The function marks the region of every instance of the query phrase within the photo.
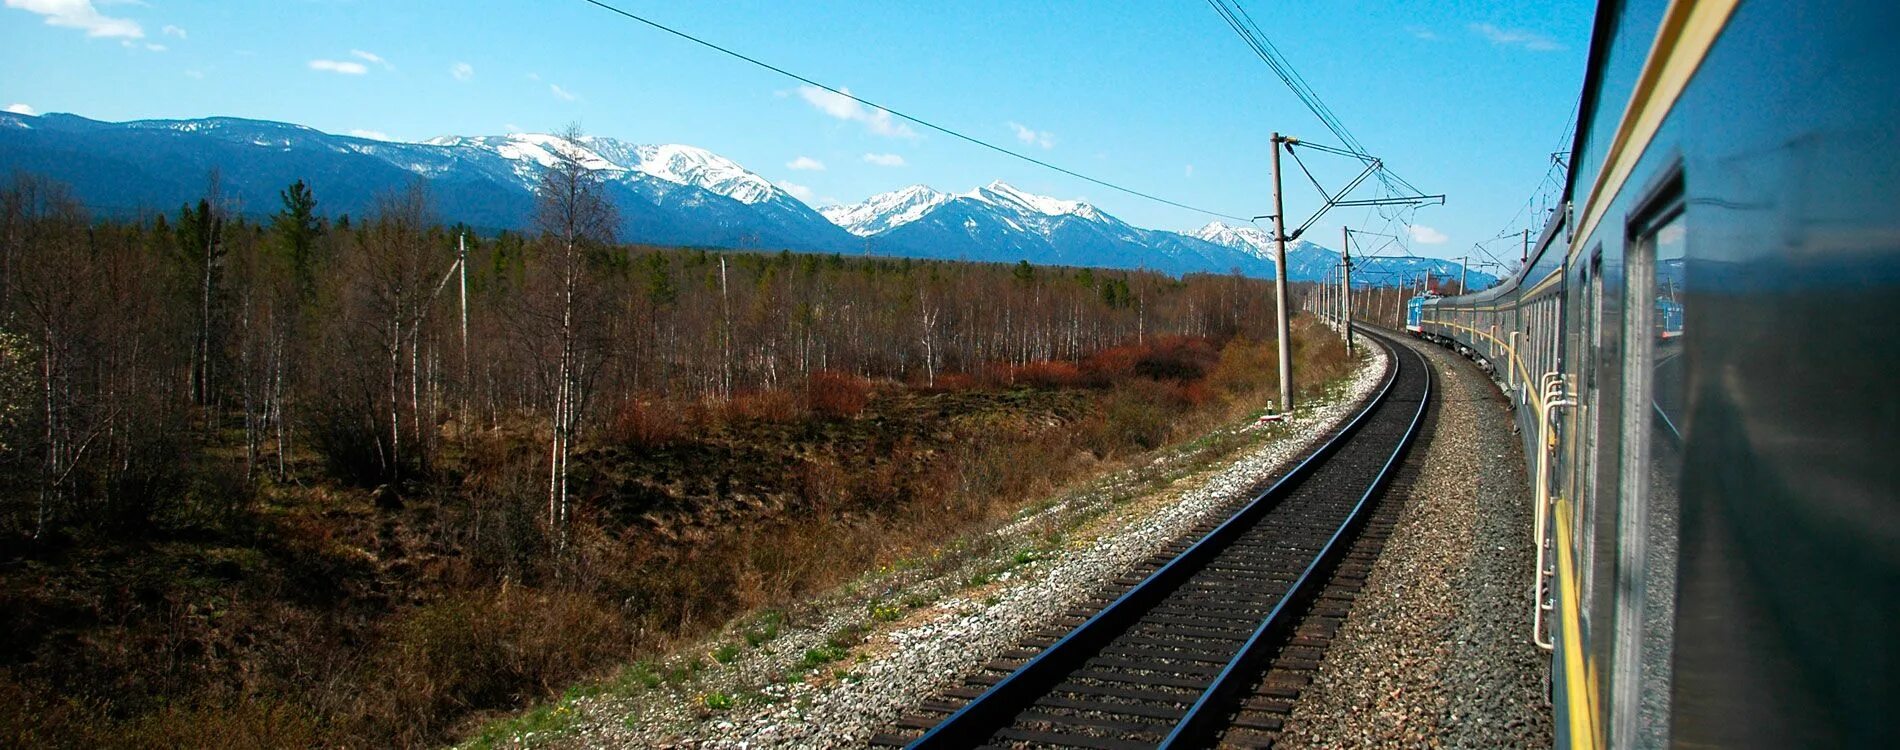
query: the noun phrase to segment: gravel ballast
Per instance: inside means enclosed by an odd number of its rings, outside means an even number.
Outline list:
[[[1277,748],[1414,747],[1548,747],[1552,742],[1549,706],[1544,696],[1547,657],[1530,642],[1531,504],[1523,458],[1504,401],[1493,384],[1466,361],[1440,348],[1407,340],[1425,352],[1436,369],[1438,405],[1424,464],[1405,497],[1400,519],[1314,678],[1286,722]]]
[[[760,748],[861,747],[910,708],[954,685],[1202,522],[1240,502],[1342,420],[1378,385],[1387,364],[1383,351],[1371,350],[1353,377],[1280,424],[1254,432],[1230,460],[1209,466],[1197,463],[1192,450],[1164,452],[1148,464],[1111,474],[995,530],[974,546],[997,553],[973,556],[953,569],[915,573],[879,571],[792,616],[781,633],[726,658],[698,660],[691,678],[676,683],[645,676],[646,689],[622,686],[571,697],[541,711],[547,722],[523,719],[506,736],[485,735],[476,744],[507,747],[627,747]],[[702,644],[709,655],[744,628],[740,626]],[[839,632],[851,632],[854,644],[824,653]],[[1052,543],[1050,529],[1066,529]]]

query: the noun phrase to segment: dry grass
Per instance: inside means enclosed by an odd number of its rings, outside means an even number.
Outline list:
[[[1276,387],[1272,342],[1163,338],[1071,363],[1044,362],[971,376],[944,374],[935,389],[906,389],[837,373],[815,373],[800,389],[744,394],[726,403],[624,402],[600,436],[607,446],[584,455],[576,480],[583,514],[567,553],[550,563],[540,514],[546,503],[544,449],[532,425],[508,427],[458,442],[437,484],[400,487],[401,509],[378,508],[363,491],[321,487],[277,497],[261,519],[255,560],[221,580],[187,590],[171,579],[153,595],[180,615],[161,619],[136,605],[122,610],[120,630],[89,630],[58,622],[11,622],[29,633],[0,672],[0,700],[19,708],[0,713],[0,746],[149,747],[417,746],[442,742],[485,712],[512,710],[750,613],[787,607],[886,563],[913,557],[1011,517],[1057,487],[1255,408]],[[1309,327],[1295,350],[1303,390],[1349,372],[1351,364],[1331,337]],[[61,671],[86,686],[44,684],[17,664],[50,657],[70,660]],[[177,577],[178,558],[147,551],[112,564]],[[5,606],[54,610],[49,601],[2,590]],[[62,605],[80,610],[110,599],[109,585]],[[189,681],[164,681],[171,671],[195,675]]]

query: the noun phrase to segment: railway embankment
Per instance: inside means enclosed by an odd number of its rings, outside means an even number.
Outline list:
[[[1155,454],[1152,460],[1069,488],[992,532],[864,576],[789,615],[770,613],[743,621],[668,659],[635,665],[614,682],[577,692],[475,738],[475,745],[507,747],[859,747],[917,705],[929,701],[1124,576],[1191,529],[1230,511],[1288,468],[1376,389],[1387,367],[1385,354],[1368,346],[1357,370],[1283,423],[1239,423]]]
[[[1550,710],[1543,690],[1548,657],[1530,643],[1531,500],[1518,438],[1512,434],[1506,403],[1492,383],[1470,363],[1440,348],[1408,340],[1427,355],[1438,374],[1438,405],[1428,425],[1429,438],[1409,491],[1393,496],[1404,503],[1399,518],[1312,680],[1284,724],[1277,748],[1546,747],[1551,744]]]

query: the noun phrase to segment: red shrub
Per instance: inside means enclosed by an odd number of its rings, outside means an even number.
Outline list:
[[[632,400],[624,403],[615,415],[612,424],[612,437],[625,444],[643,447],[653,447],[669,444],[681,438],[686,432],[687,420],[682,418],[681,410],[663,402]]]
[[[1134,367],[1135,374],[1158,380],[1172,380],[1185,383],[1199,380],[1215,367],[1219,360],[1219,354],[1207,339],[1198,337],[1163,337],[1155,340]]]
[[[1082,374],[1076,366],[1067,362],[1055,361],[1032,362],[1015,369],[1012,379],[1019,384],[1042,388],[1070,388],[1080,386],[1083,382]]]
[[[806,386],[806,404],[812,412],[831,417],[854,417],[861,413],[868,403],[872,385],[868,380],[846,373],[831,371],[818,371],[809,375]]]
[[[777,423],[793,422],[804,415],[804,409],[794,394],[784,390],[767,390],[736,394],[727,405],[727,412],[735,418]]]
[[[938,392],[955,392],[972,390],[984,384],[977,376],[963,373],[942,373],[937,376],[935,385],[929,389]]]
[[[1082,368],[1088,375],[1091,382],[1097,385],[1106,385],[1134,376],[1136,364],[1146,355],[1148,348],[1140,345],[1131,344],[1098,351],[1084,360]]]

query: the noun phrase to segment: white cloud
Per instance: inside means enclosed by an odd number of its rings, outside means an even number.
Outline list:
[[[459,81],[466,81],[472,79],[474,72],[473,66],[465,62],[459,62],[451,67],[450,71],[452,76]]]
[[[1013,121],[1006,124],[1014,131],[1017,139],[1023,143],[1040,147],[1044,149],[1051,149],[1055,142],[1055,135],[1047,131],[1038,131]]]
[[[35,116],[39,113],[32,107],[23,103],[13,103],[5,107],[4,111],[11,113],[31,116]]]
[[[788,182],[778,182],[777,185],[788,193],[803,202],[809,203],[814,199],[815,193],[810,187]]]
[[[899,167],[906,166],[906,161],[902,156],[894,153],[866,153],[861,157],[864,162],[879,166],[890,167]]]
[[[1194,173],[1194,165],[1189,164],[1185,166],[1184,172],[1185,176],[1191,178]]]
[[[917,138],[917,134],[908,124],[898,121],[886,110],[866,106],[847,96],[814,86],[805,85],[799,88],[798,93],[807,102],[825,114],[837,119],[860,122],[873,134],[889,137]],[[849,88],[839,90],[849,95]]]
[[[1560,50],[1564,47],[1548,37],[1527,30],[1502,28],[1488,23],[1470,24],[1470,29],[1489,40],[1493,45],[1518,47],[1533,51],[1551,51]]]
[[[380,66],[387,70],[394,70],[394,66],[382,57],[371,52],[357,49],[352,49],[350,54],[357,58]]]
[[[387,141],[392,140],[387,134],[380,131],[361,129],[353,129],[347,132],[352,137],[382,141]]]
[[[561,99],[567,101],[577,101],[579,97],[556,84],[550,84],[550,89],[552,94]]]
[[[130,19],[108,17],[99,13],[90,0],[5,0],[6,7],[19,9],[45,16],[45,23],[55,26],[82,29],[91,37],[120,38],[136,39],[145,36],[142,27]]]
[[[178,26],[169,24],[162,27],[161,34],[167,36],[174,36],[180,39],[187,39],[188,37],[186,30]]]
[[[201,80],[205,77],[205,72],[197,69],[187,69],[183,74],[191,78]]]
[[[807,156],[801,155],[786,164],[787,169],[810,171],[823,171],[827,167],[820,161]]]
[[[164,52],[168,50],[168,46],[161,44],[147,43],[143,46],[149,51],[156,52]]]
[[[324,59],[313,59],[308,62],[308,67],[313,70],[332,72],[349,75],[362,75],[367,73],[367,67],[360,63],[347,61],[339,61]]]
[[[1429,28],[1421,26],[1409,26],[1405,28],[1409,34],[1415,38],[1422,40],[1436,40],[1439,38],[1437,33]]]
[[[1409,234],[1413,241],[1423,244],[1442,244],[1448,241],[1448,236],[1438,230],[1428,226],[1415,224],[1408,227]]]

